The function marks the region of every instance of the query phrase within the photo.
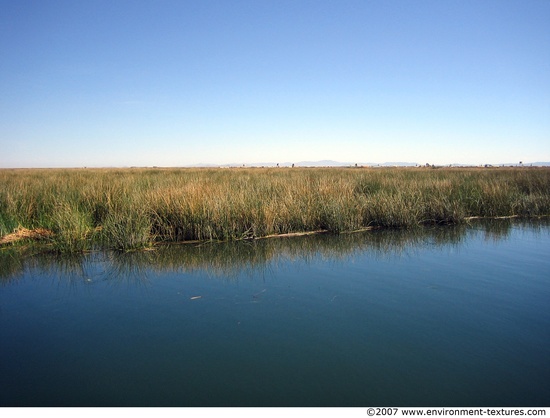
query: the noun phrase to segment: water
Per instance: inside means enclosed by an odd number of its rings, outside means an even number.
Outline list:
[[[434,228],[415,234],[385,230],[359,234],[262,240],[229,244],[182,245],[146,252],[124,254],[94,253],[72,259],[47,256],[20,258],[0,249],[0,406],[84,406],[550,406],[550,227],[547,223],[521,224],[502,221],[468,227]]]

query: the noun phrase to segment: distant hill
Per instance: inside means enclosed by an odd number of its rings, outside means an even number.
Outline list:
[[[295,163],[295,166],[304,167],[344,167],[355,166],[355,164],[361,166],[374,165],[371,163],[363,163],[359,162],[355,163],[347,162],[340,162],[332,160],[321,160],[319,161],[302,161]],[[285,165],[292,165],[292,163],[285,163]]]
[[[271,162],[245,163],[231,163],[218,165],[214,164],[203,163],[191,165],[191,167],[202,167],[206,168],[211,167],[276,167],[290,167],[294,165],[296,167],[349,167],[357,165],[358,166],[416,166],[418,163],[402,162],[387,162],[379,164],[380,163],[364,162],[341,162],[333,160],[320,160],[318,161],[310,161],[288,162],[279,163]]]
[[[295,166],[306,167],[348,167],[357,165],[358,166],[417,166],[417,163],[405,162],[385,162],[380,164],[371,162],[340,162],[332,160],[323,160],[319,161],[302,161],[295,163]],[[290,163],[286,163],[283,165],[293,165]]]
[[[386,162],[379,165],[382,166],[403,166],[405,167],[416,166],[419,164],[412,162]]]
[[[543,167],[550,166],[550,162],[525,162],[520,165],[520,164],[516,162],[517,163],[511,163],[493,164],[493,166],[498,167],[496,166],[514,167],[518,167],[522,166],[525,167],[534,166]]]
[[[318,161],[310,161],[288,162],[279,163],[273,162],[245,163],[214,164],[202,163],[189,166],[192,167],[203,168],[226,167],[284,167],[290,167],[294,165],[296,167],[352,167],[356,165],[366,167],[412,167],[420,165],[414,162],[386,162],[382,163],[362,162],[341,162],[333,160],[320,160]],[[550,162],[538,162],[528,163],[526,162],[521,165],[525,167],[532,166],[550,166]],[[506,166],[520,166],[519,163],[501,163],[497,164],[487,164],[495,167]],[[478,165],[454,163],[449,166],[457,167],[480,166]]]

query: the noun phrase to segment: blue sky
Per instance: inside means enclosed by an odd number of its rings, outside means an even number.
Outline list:
[[[132,1],[110,0],[56,1],[0,0],[0,167],[177,166],[205,163],[287,162],[328,159],[350,162],[402,161],[438,164],[465,163],[472,164],[550,161],[550,1],[546,0],[328,1],[237,1]]]

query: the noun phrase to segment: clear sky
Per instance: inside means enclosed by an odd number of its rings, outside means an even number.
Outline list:
[[[156,1],[88,0],[0,0],[0,167],[180,166],[201,163],[297,162],[330,159],[345,162],[376,162],[396,161],[439,164],[464,163],[472,164],[550,161],[550,0],[360,0],[308,1],[292,0]]]

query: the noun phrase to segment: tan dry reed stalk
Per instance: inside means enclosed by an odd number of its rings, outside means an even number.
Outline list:
[[[23,227],[19,227],[14,230],[14,232],[6,235],[0,238],[0,244],[6,244],[15,242],[23,240],[48,240],[55,236],[53,232],[43,228],[38,228],[31,230]]]
[[[376,169],[372,168],[252,169],[106,169],[0,170],[0,235],[3,241],[20,226],[29,230],[44,229],[52,232],[51,243],[62,251],[79,251],[96,246],[123,249],[147,247],[158,241],[231,240],[322,230],[337,233],[372,227],[413,227],[424,224],[464,223],[470,217],[537,216],[550,215],[550,170],[546,168],[444,169],[408,168]]]

